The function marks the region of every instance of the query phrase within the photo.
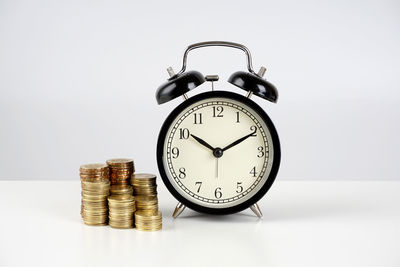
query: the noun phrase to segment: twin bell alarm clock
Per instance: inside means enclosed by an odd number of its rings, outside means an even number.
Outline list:
[[[251,99],[253,95],[273,103],[277,103],[278,95],[277,89],[270,83],[262,78],[266,70],[263,66],[257,74],[253,69],[251,54],[247,47],[237,43],[218,41],[212,41],[193,44],[186,48],[183,57],[183,65],[180,71],[175,74],[172,68],[167,68],[170,78],[156,90],[156,99],[159,105],[181,96],[184,100],[168,116],[162,126],[159,134],[157,146],[157,162],[160,175],[168,190],[179,201],[172,216],[176,218],[187,207],[199,212],[220,215],[234,213],[250,208],[258,217],[262,217],[262,213],[257,203],[267,192],[275,180],[280,164],[281,155],[278,134],[271,120],[264,110]],[[214,82],[219,79],[217,75],[205,76],[196,70],[186,71],[187,58],[189,51],[199,48],[211,46],[221,46],[239,49],[245,53],[247,58],[247,71],[237,71],[229,77],[228,82],[244,90],[243,95],[227,91],[214,90],[213,85],[211,91],[188,97],[187,93],[207,81]]]

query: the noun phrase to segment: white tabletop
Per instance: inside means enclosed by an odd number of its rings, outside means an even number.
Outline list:
[[[163,230],[158,232],[141,232],[134,229],[120,230],[107,227],[93,227],[84,225],[80,216],[80,181],[68,181],[54,182],[2,181],[0,185],[0,266],[133,266],[286,266],[336,266],[373,266],[400,267],[400,182],[354,182],[278,181],[259,204],[265,216],[261,221],[249,210],[229,216],[209,216],[186,209],[177,220],[172,219],[171,215],[176,202],[159,180],[159,196],[160,208],[163,213]]]

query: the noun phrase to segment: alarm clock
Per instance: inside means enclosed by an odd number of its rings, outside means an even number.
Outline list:
[[[176,218],[187,207],[199,212],[220,215],[234,213],[250,208],[258,217],[262,218],[262,213],[257,203],[267,192],[273,184],[279,169],[281,155],[279,138],[273,123],[264,110],[249,98],[254,95],[273,103],[277,103],[278,95],[277,89],[270,83],[262,78],[266,70],[263,66],[257,74],[253,71],[251,54],[247,47],[237,43],[218,41],[211,41],[198,43],[188,46],[183,55],[183,64],[181,69],[176,75],[170,66],[167,70],[171,77],[156,90],[156,100],[160,105],[178,97],[183,97],[183,101],[168,116],[162,126],[159,134],[157,146],[157,162],[160,175],[170,193],[179,201],[172,216]],[[210,46],[221,46],[239,49],[246,53],[248,71],[237,71],[229,77],[228,82],[244,90],[244,95],[226,91],[214,90],[214,82],[220,78],[216,75],[203,76],[199,71],[186,71],[187,57],[190,50]],[[206,81],[210,81],[212,85],[211,91],[195,95],[189,98],[186,94]]]

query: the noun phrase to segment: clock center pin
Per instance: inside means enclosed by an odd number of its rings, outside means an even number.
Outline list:
[[[220,148],[218,147],[214,149],[213,154],[216,158],[218,158],[222,157],[223,153],[223,150]]]

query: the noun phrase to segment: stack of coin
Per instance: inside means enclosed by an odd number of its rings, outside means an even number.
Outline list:
[[[145,211],[148,213],[153,214],[158,211],[158,202],[157,193],[156,176],[152,174],[139,173],[132,175],[131,184],[133,185],[135,198],[136,202],[136,206],[137,210]]]
[[[156,181],[156,175],[150,174],[138,173],[140,174],[133,174],[132,176],[131,183],[134,189],[134,193],[136,202],[136,207],[137,211],[135,214],[135,224],[137,229],[147,231],[154,231],[162,229],[162,218],[161,214],[158,210],[157,186]]]
[[[140,196],[135,196],[136,205],[136,209],[139,211],[141,211],[145,212],[149,214],[154,214],[158,212],[158,201],[157,196],[148,196],[138,195]]]
[[[133,186],[135,195],[152,196],[157,196],[157,191],[156,176],[152,174],[140,173],[136,173],[132,175],[131,179],[131,183]]]
[[[139,211],[135,212],[135,225],[138,230],[145,231],[154,231],[161,230],[162,228],[162,216],[161,212],[157,212],[153,214],[149,214],[143,211]]]
[[[106,225],[107,223],[108,212],[107,201],[107,197],[109,194],[110,186],[108,167],[106,164],[88,164],[80,167],[80,172],[82,192],[82,197],[81,214],[83,218],[85,224],[92,225]]]
[[[110,174],[111,184],[114,185],[129,185],[130,183],[130,178],[132,174],[133,172],[134,174],[134,163],[132,159],[109,159],[111,160],[107,160],[107,165],[109,166],[110,170]]]
[[[135,206],[135,201],[133,196],[113,195],[108,197],[109,211],[109,225],[114,228],[133,228],[134,223],[134,219],[133,215],[136,209]]]

